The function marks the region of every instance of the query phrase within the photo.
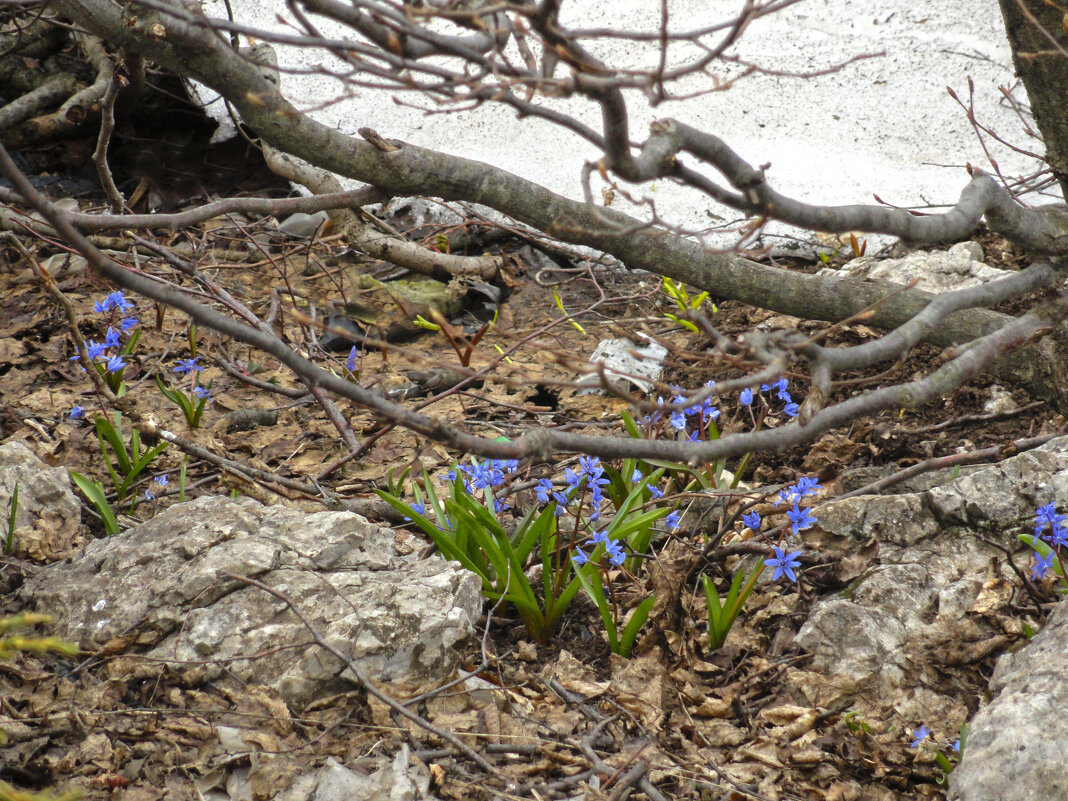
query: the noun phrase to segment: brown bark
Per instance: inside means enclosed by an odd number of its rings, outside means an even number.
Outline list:
[[[1068,90],[1068,16],[1059,5],[1040,0],[999,0],[1008,38],[1012,49],[1015,68],[1026,89],[1037,126],[1044,140],[1049,164],[1065,198],[1068,198],[1068,105],[1065,101]]]

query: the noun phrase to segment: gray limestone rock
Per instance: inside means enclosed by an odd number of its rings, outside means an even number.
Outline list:
[[[931,292],[939,293],[981,284],[1005,276],[1005,271],[987,266],[982,263],[983,256],[982,247],[972,241],[954,245],[947,251],[917,251],[899,259],[880,259],[870,256],[862,256],[847,263],[837,270],[826,268],[819,273],[842,277],[866,278],[889,281],[904,285],[918,279],[917,288]]]
[[[1068,798],[1068,763],[1064,759],[1068,735],[1068,677],[1068,606],[1061,602],[1041,631],[1023,649],[1000,658],[990,684],[996,697],[976,714],[969,726],[969,735],[959,764],[950,776],[950,801],[1045,801]]]
[[[470,635],[481,608],[480,583],[471,573],[437,556],[424,559],[397,554],[393,532],[350,512],[304,513],[281,506],[266,507],[253,500],[213,497],[174,506],[144,524],[107,539],[94,541],[73,559],[46,567],[21,590],[24,600],[57,617],[56,635],[90,649],[140,646],[147,661],[158,660],[177,673],[203,671],[222,682],[260,683],[277,689],[288,704],[299,709],[318,696],[345,688],[343,666],[337,658],[312,643],[308,630],[279,598],[225,576],[226,572],[254,578],[286,594],[325,638],[350,657],[365,674],[377,681],[424,680],[449,674],[457,664],[456,644]]]
[[[851,567],[846,578],[854,577],[844,591],[817,602],[797,636],[797,644],[813,655],[806,669],[827,679],[813,700],[823,704],[869,692],[892,700],[896,713],[907,720],[933,722],[933,714],[948,716],[946,727],[959,726],[965,714],[948,695],[939,700],[931,689],[940,683],[940,666],[964,664],[1005,647],[1021,636],[1022,624],[1016,616],[996,613],[999,603],[1007,603],[1019,580],[1005,562],[1005,547],[1018,551],[1017,564],[1026,565],[1028,550],[1017,539],[1018,534],[1032,532],[1035,507],[1055,500],[1059,509],[1068,509],[1068,438],[1061,438],[997,464],[977,469],[951,482],[919,492],[889,496],[861,496],[822,504],[818,511],[819,528],[806,533],[807,543]],[[805,694],[817,692],[810,681]]]
[[[81,527],[81,507],[71,488],[70,477],[64,468],[47,466],[21,442],[13,441],[0,446],[0,508],[4,513],[3,537],[7,537],[7,515],[15,487],[18,487],[18,504],[14,530],[14,554],[37,560],[61,559],[74,553],[85,537]]]

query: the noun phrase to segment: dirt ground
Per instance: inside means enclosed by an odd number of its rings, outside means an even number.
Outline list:
[[[593,751],[604,761],[589,797],[612,797],[614,782],[637,764],[665,798],[919,799],[944,797],[932,750],[911,749],[902,721],[860,718],[832,709],[805,724],[818,733],[800,759],[782,731],[796,722],[796,699],[785,695],[779,681],[787,666],[802,664],[807,656],[788,644],[816,599],[837,587],[817,570],[795,585],[757,591],[724,648],[710,653],[694,575],[683,575],[676,615],[653,620],[631,661],[610,655],[594,607],[576,602],[550,645],[535,646],[505,610],[489,621],[484,680],[508,691],[508,707],[485,706],[466,694],[428,699],[420,710],[439,726],[469,733],[499,770],[491,776],[438,749],[442,744],[418,730],[405,731],[355,689],[294,714],[262,687],[240,695],[112,670],[117,659],[137,653],[85,654],[82,660],[23,654],[0,664],[0,720],[14,740],[0,754],[0,779],[26,791],[80,787],[89,799],[191,798],[220,767],[213,751],[218,726],[264,731],[257,798],[273,798],[292,776],[312,771],[329,757],[354,766],[408,744],[432,766],[433,791],[441,798],[530,798],[578,791],[568,777],[588,775]],[[624,401],[576,393],[573,357],[590,354],[601,339],[647,334],[670,349],[663,380],[691,388],[740,374],[709,355],[707,341],[664,317],[674,309],[655,276],[574,261],[569,269],[537,267],[522,258],[524,239],[506,235],[485,247],[515,256],[515,271],[499,282],[498,319],[472,353],[471,367],[494,366],[488,381],[428,402],[417,390],[430,373],[458,362],[445,336],[429,332],[359,356],[359,381],[480,434],[511,437],[532,426],[561,426],[592,433],[618,432]],[[190,325],[180,314],[134,298],[142,336],[124,376],[139,418],[149,418],[208,450],[286,479],[306,481],[347,452],[337,432],[314,403],[247,384],[245,375],[285,390],[298,388],[291,375],[273,360]],[[328,351],[310,320],[342,310],[354,298],[354,273],[400,278],[394,265],[367,263],[329,234],[308,240],[282,237],[274,221],[235,217],[147,237],[175,253],[197,252],[199,268],[316,361],[343,372],[347,350]],[[22,440],[42,459],[109,483],[91,423],[67,416],[74,405],[94,408],[93,392],[74,354],[67,315],[7,240],[0,258],[0,441]],[[924,408],[862,419],[783,454],[754,454],[741,479],[752,489],[818,475],[827,501],[841,492],[840,477],[860,467],[909,465],[1062,430],[1064,418],[1019,388],[1005,387],[1016,407],[1009,413],[989,412],[993,381],[983,378]],[[286,196],[290,189],[264,170],[254,149],[239,141],[211,148],[193,137],[176,144],[156,130],[115,149],[119,177],[163,209],[190,207],[207,193]],[[359,502],[409,466],[444,467],[460,456],[342,402],[341,413],[369,448],[322,480],[345,499]],[[152,377],[191,355],[194,340],[214,398],[195,431],[156,388]],[[91,306],[113,290],[86,268],[60,258],[48,264],[87,338],[103,340],[107,326]],[[238,492],[312,509],[307,498],[245,483],[208,460],[186,460],[186,496]],[[420,224],[403,210],[390,221],[414,238],[459,252],[483,247],[487,228],[469,218],[454,226]],[[732,337],[756,326],[814,331],[826,328],[713,297],[716,328]],[[161,472],[172,479],[120,519],[127,527],[176,502],[181,452],[172,446],[133,489],[141,496]],[[75,175],[85,164],[84,142],[67,142],[24,152],[30,172]],[[42,563],[16,555],[0,557],[0,614],[17,614],[16,590]],[[998,653],[945,677],[975,708]],[[885,383],[911,378],[939,359],[939,349],[925,345],[878,378]],[[657,546],[665,560],[701,550],[704,533],[683,528]],[[1002,240],[980,232],[989,265],[1017,270],[1024,258]],[[726,764],[753,778],[726,794],[709,789]],[[482,295],[471,292],[461,324],[473,331],[486,316]],[[830,344],[863,342],[876,332],[856,324],[836,329]],[[175,280],[177,272],[144,250],[136,258],[141,270]],[[558,475],[575,460],[562,457],[526,468],[532,478]],[[82,540],[105,535],[100,521],[86,502]],[[723,430],[744,430],[737,404],[723,403]],[[135,259],[130,238],[112,237],[109,247],[129,264]],[[584,687],[582,701],[552,689],[543,678],[551,673],[569,688]],[[729,560],[710,560],[705,569],[719,581],[729,576]],[[468,670],[484,663],[477,641],[463,657]],[[63,250],[26,240],[40,261]],[[795,399],[806,395],[804,375],[789,376]],[[400,699],[425,688],[391,687],[385,689]],[[792,261],[783,268],[811,271],[823,266]],[[99,198],[82,197],[80,208],[99,207]]]

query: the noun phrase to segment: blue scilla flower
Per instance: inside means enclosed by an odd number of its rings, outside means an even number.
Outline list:
[[[802,510],[795,501],[792,510],[788,511],[787,515],[792,524],[794,535],[798,534],[800,531],[811,527],[817,523],[817,519],[811,514],[811,510],[807,507]]]
[[[106,297],[105,302],[111,308],[124,312],[134,307],[132,303],[126,299],[121,289],[111,293]]]
[[[776,381],[771,384],[761,384],[761,391],[766,391],[775,390],[778,398],[782,400],[789,401],[790,397],[787,391],[788,381],[785,377],[781,377]]]
[[[609,539],[605,542],[606,553],[609,557],[612,564],[618,566],[624,562],[626,557],[619,540]]]
[[[114,355],[109,358],[106,367],[107,371],[113,373],[119,372],[127,366],[127,362],[119,355]]]
[[[346,368],[351,372],[355,372],[357,353],[357,349],[355,345],[353,345],[349,353],[346,363]]]
[[[1056,503],[1052,502],[1036,509],[1036,513],[1035,536],[1042,537],[1044,529],[1048,525],[1052,531],[1060,528],[1064,528],[1068,518],[1064,515],[1056,513],[1055,504]]]
[[[754,531],[759,531],[761,519],[759,513],[754,511],[742,514],[742,520],[747,527]]]
[[[552,481],[546,478],[541,478],[535,487],[538,502],[543,505],[548,503],[550,494],[553,492],[553,486]]]
[[[71,410],[69,414],[69,420],[76,420],[83,419],[85,415],[85,409],[80,405],[75,405]]]
[[[1052,550],[1044,557],[1036,550],[1035,555],[1036,562],[1032,569],[1031,576],[1032,580],[1036,580],[1045,579],[1047,572],[1052,568],[1052,564],[1055,554]]]
[[[923,741],[930,735],[931,731],[926,726],[921,724],[921,725],[918,729],[914,730],[913,739],[909,746],[912,748],[918,748]]]
[[[91,339],[85,344],[86,354],[90,360],[95,360],[104,355],[108,346],[104,343],[99,343]],[[79,355],[76,355],[70,358],[70,361],[75,361],[79,359]]]
[[[792,581],[797,582],[797,577],[793,570],[801,566],[799,559],[801,552],[799,551],[786,554],[780,547],[774,546],[774,557],[764,560],[763,564],[774,568],[773,581],[777,580],[784,574]]]
[[[679,528],[681,520],[680,514],[677,511],[673,511],[664,517],[664,521],[665,525],[668,530],[674,530]]]
[[[421,515],[425,515],[426,511],[426,507],[424,502],[421,500],[411,504],[410,505],[411,510],[416,513]],[[411,521],[412,517],[406,516],[404,518],[405,521]]]
[[[181,374],[184,373],[190,373],[204,370],[204,367],[198,364],[199,357],[195,357],[190,359],[179,359],[174,368],[174,372]]]
[[[742,405],[748,406],[752,404],[753,398],[753,390],[750,388],[744,388],[739,395],[739,400]]]

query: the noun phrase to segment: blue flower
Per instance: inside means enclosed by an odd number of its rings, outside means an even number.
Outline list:
[[[807,507],[803,509],[799,508],[798,503],[795,502],[792,510],[788,511],[787,515],[793,525],[793,533],[796,535],[800,531],[811,527],[817,523],[817,519],[811,514],[811,510]]]
[[[106,313],[110,308],[110,306],[107,297],[104,301],[98,301],[94,302],[92,307],[94,312],[101,313]]]
[[[1044,528],[1048,525],[1053,532],[1060,528],[1064,528],[1065,524],[1068,520],[1065,515],[1057,514],[1055,508],[1055,503],[1052,502],[1036,509],[1035,537],[1043,538]]]
[[[1035,553],[1036,563],[1032,569],[1031,580],[1044,579],[1047,573],[1052,567],[1052,563],[1056,553],[1052,551],[1044,557],[1037,551]]]
[[[471,486],[475,489],[482,489],[491,488],[497,486],[505,482],[504,473],[490,462],[482,463],[476,462],[468,471],[471,479]]]
[[[588,477],[592,479],[598,479],[603,472],[603,468],[600,464],[599,458],[595,456],[588,457],[582,456],[578,459],[581,472]]]
[[[741,391],[739,398],[742,405],[748,406],[752,404],[753,398],[753,392],[751,388],[746,388]]]
[[[107,372],[116,373],[122,370],[127,366],[127,362],[119,355],[114,355],[109,358],[106,366]]]
[[[586,554],[580,548],[576,548],[576,551],[572,558],[575,563],[580,566],[584,565],[588,562],[588,558]]]
[[[643,476],[640,469],[636,468],[635,469],[631,477],[631,484],[637,484],[641,482],[643,478]]]
[[[606,553],[610,556],[610,561],[613,565],[618,566],[622,564],[625,560],[626,556],[618,540],[608,539],[605,543]]]
[[[175,373],[190,373],[198,371],[203,371],[204,367],[198,364],[199,357],[195,357],[190,359],[179,359],[174,368],[173,367]]]
[[[573,489],[578,487],[581,484],[583,476],[581,474],[577,473],[569,468],[565,468],[564,472],[565,474],[565,480],[569,488]]]
[[[139,323],[138,319],[134,317],[125,317],[120,323],[120,329],[125,333],[129,333],[130,330]]]
[[[548,503],[549,499],[549,495],[553,492],[553,485],[551,480],[543,478],[535,486],[538,502],[543,505]]]
[[[494,497],[494,509],[495,513],[499,513],[508,509],[512,507],[503,499]]]
[[[926,726],[921,724],[921,725],[918,729],[914,730],[912,743],[911,741],[910,746],[912,748],[918,748],[921,743],[930,735],[931,731]]]
[[[193,393],[197,398],[211,400],[210,390],[204,387],[198,386],[194,388]]]
[[[761,390],[764,391],[776,390],[777,396],[782,400],[789,401],[790,397],[787,391],[788,381],[786,378],[782,377],[771,384],[761,384]]]
[[[421,515],[425,516],[426,508],[425,503],[421,500],[414,503],[410,504],[410,509],[414,512]],[[406,516],[404,518],[405,521],[411,521],[412,517]]]
[[[958,737],[954,742],[951,747],[953,751],[959,753],[961,749],[961,741]]]
[[[152,501],[156,500],[156,496],[150,489],[145,491],[144,496],[146,501]]]
[[[656,486],[651,485],[647,485],[651,495],[651,499],[655,499],[654,500],[663,498],[663,490]]]
[[[69,420],[78,420],[84,418],[85,414],[85,409],[80,405],[75,405],[71,410],[69,414]]]
[[[796,402],[788,401],[785,405],[783,410],[786,415],[792,417],[798,416],[799,412],[799,406]]]
[[[753,512],[742,514],[742,520],[746,526],[755,532],[759,530],[761,519],[759,513],[752,511]]]
[[[796,482],[795,489],[800,499],[811,494],[816,494],[824,488],[820,485],[817,478],[813,477],[802,477]]]
[[[802,553],[799,551],[787,554],[780,548],[775,545],[774,550],[775,556],[767,559],[762,563],[766,566],[775,568],[772,580],[775,581],[785,574],[790,580],[796,582],[797,578],[794,569],[800,567],[799,557]]]
[[[105,337],[105,345],[107,348],[118,347],[120,344],[119,333],[109,326],[108,330]]]
[[[161,486],[167,485],[168,481],[168,476],[165,474],[161,474],[155,478],[156,483]]]
[[[90,360],[95,360],[103,355],[108,346],[104,343],[99,343],[91,339],[85,344],[86,354]],[[70,358],[70,361],[74,361],[79,359],[78,354]]]
[[[357,347],[353,345],[349,353],[346,363],[346,367],[350,372],[354,372],[356,367]]]
[[[590,544],[594,545],[598,544],[607,540],[607,534],[604,530],[600,532],[594,532],[590,535],[589,542]]]
[[[674,530],[680,527],[681,515],[677,511],[673,511],[664,517],[664,523],[668,530]]]
[[[123,292],[120,290],[109,294],[105,300],[105,305],[109,308],[113,308],[123,312],[133,308],[133,304],[125,298]]]
[[[680,411],[673,411],[670,416],[670,423],[672,427],[679,431],[685,430],[686,425],[686,417],[684,412]]]

